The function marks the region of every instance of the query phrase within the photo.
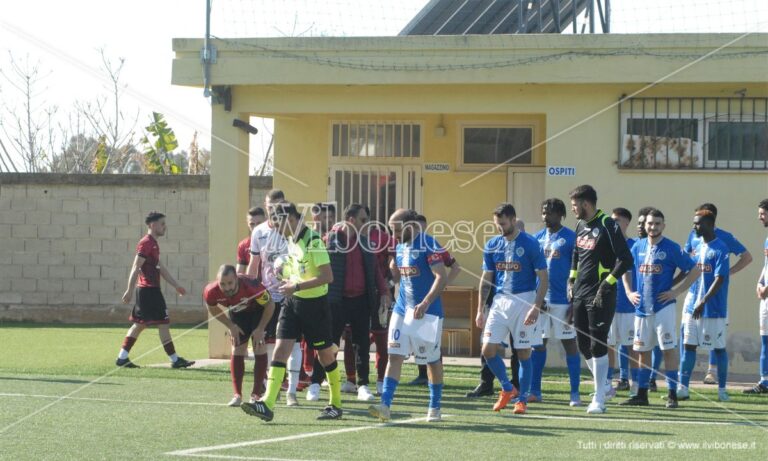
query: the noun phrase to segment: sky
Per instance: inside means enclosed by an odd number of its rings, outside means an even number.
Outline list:
[[[57,105],[60,121],[64,121],[75,102],[87,102],[109,94],[98,49],[114,62],[125,59],[121,81],[124,86],[122,106],[131,122],[139,112],[137,129],[147,125],[151,111],[163,113],[179,139],[181,148],[186,148],[197,130],[201,147],[210,147],[210,104],[200,88],[171,86],[172,38],[204,37],[206,0],[137,0],[125,1],[95,0],[25,0],[4,8],[0,20],[0,70],[8,71],[9,51],[16,60],[38,66],[42,77],[36,89],[37,110]],[[211,33],[218,37],[243,37],[396,35],[428,0],[212,0]],[[768,0],[612,0],[612,33],[685,32],[768,32]],[[259,165],[270,140],[271,124],[267,121],[253,120],[260,133],[251,139],[253,169]],[[19,107],[19,92],[0,76],[0,105],[9,108]]]

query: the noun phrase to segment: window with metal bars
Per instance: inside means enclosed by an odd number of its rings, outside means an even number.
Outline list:
[[[332,158],[373,158],[377,159],[386,158],[421,158],[421,124],[413,122],[393,121],[364,121],[341,121],[332,123],[332,131],[331,154]]]
[[[768,98],[749,98],[745,97],[717,98],[704,97],[696,98],[630,98],[619,100],[620,125],[618,166],[624,169],[682,169],[697,170],[716,169],[761,170],[768,169]]]

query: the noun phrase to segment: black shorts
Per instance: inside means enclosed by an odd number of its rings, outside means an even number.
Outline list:
[[[230,320],[242,330],[243,332],[239,339],[239,344],[247,343],[251,335],[258,325],[261,320],[263,312],[263,309],[259,308],[260,309],[247,310],[230,313]]]
[[[166,324],[170,323],[166,303],[161,290],[159,287],[137,287],[135,293],[136,302],[129,318],[131,322],[145,325]]]
[[[277,326],[281,311],[284,300],[278,301],[273,300],[274,304],[274,309],[272,317],[268,323],[265,330],[266,332],[265,338],[268,343],[274,343],[276,336]]]
[[[297,339],[303,334],[308,345],[315,350],[325,349],[333,345],[332,332],[331,312],[326,295],[320,297],[307,299],[295,297],[291,297],[284,300],[276,332],[277,339]]]

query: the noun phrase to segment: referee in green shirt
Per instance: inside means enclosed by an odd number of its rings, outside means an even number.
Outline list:
[[[333,280],[329,257],[320,235],[305,226],[295,204],[286,202],[277,205],[269,217],[288,242],[288,256],[281,266],[275,268],[278,275],[282,275],[282,283],[278,289],[287,299],[280,313],[276,335],[277,340],[269,373],[265,397],[253,403],[243,403],[241,407],[248,414],[268,421],[272,420],[275,403],[286,372],[286,363],[297,339],[303,335],[308,344],[318,352],[318,357],[325,370],[331,393],[329,405],[322,410],[317,419],[341,419],[341,379],[336,360],[337,349],[332,338],[330,309],[327,298],[328,286]]]

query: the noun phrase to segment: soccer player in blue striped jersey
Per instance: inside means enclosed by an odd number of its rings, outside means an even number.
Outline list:
[[[633,382],[636,382],[636,371],[637,357],[632,348],[632,344],[634,336],[634,307],[628,298],[622,283],[617,283],[617,293],[616,310],[608,338],[608,343],[611,347],[609,351],[609,366],[606,387],[606,400],[615,396],[616,390],[626,390],[630,387],[628,381],[630,362],[633,366]],[[618,224],[622,234],[626,240],[628,248],[632,249],[635,239],[627,237],[627,230],[632,219],[632,213],[627,208],[614,208],[610,217]],[[612,381],[615,370],[616,353],[615,346],[618,346],[619,353],[620,375],[619,386],[615,390],[612,386]]]
[[[756,294],[759,301],[759,328],[761,340],[760,369],[760,381],[751,389],[743,390],[747,394],[768,394],[768,236],[764,244],[764,265],[758,278],[756,289]],[[764,228],[768,228],[768,199],[763,199],[758,206],[758,218]]]
[[[697,288],[691,304],[685,307],[685,318],[683,339],[684,345],[683,361],[680,374],[680,385],[677,392],[679,400],[688,399],[690,375],[695,365],[695,355],[697,347],[715,350],[718,371],[718,395],[720,402],[729,400],[726,388],[728,365],[728,357],[726,352],[727,336],[727,300],[729,280],[729,247],[715,234],[715,215],[706,209],[695,213],[693,227],[698,237],[702,238],[702,242],[697,249],[696,262],[701,274],[696,284]]]
[[[729,275],[734,275],[751,263],[753,259],[750,253],[731,233],[716,227],[715,232],[716,237],[725,243],[731,253],[739,258],[737,262],[730,269]],[[716,384],[717,369],[714,351],[710,351],[709,364],[708,370],[704,380],[704,384]],[[696,255],[696,250],[701,242],[701,238],[696,236],[695,231],[690,231],[684,250],[694,258]],[[712,212],[716,221],[718,213],[717,207],[711,203],[705,203],[697,207],[696,211],[706,210]],[[686,306],[692,302],[692,298],[695,293],[697,288],[694,284],[690,289],[685,302]]]
[[[390,420],[390,409],[401,374],[402,362],[412,354],[417,364],[426,364],[428,369],[430,398],[426,421],[437,422],[441,420],[440,408],[443,384],[443,368],[441,358],[441,344],[443,313],[440,295],[446,284],[446,273],[442,254],[444,250],[433,237],[423,232],[417,221],[417,214],[414,210],[397,209],[390,218],[389,225],[397,242],[396,254],[390,266],[391,270],[399,273],[399,292],[389,325],[388,338],[389,361],[386,370],[380,404],[369,406],[369,413],[383,421]]]
[[[518,394],[509,380],[504,363],[500,355],[502,344],[510,333],[513,337],[512,347],[516,350],[520,366],[520,383],[519,398],[513,410],[514,414],[524,414],[527,410],[527,399],[532,375],[531,346],[537,335],[537,322],[548,288],[547,264],[537,239],[515,228],[516,212],[512,204],[503,203],[494,210],[493,219],[501,234],[492,238],[486,243],[483,253],[483,270],[479,290],[479,303],[483,302],[488,296],[492,286],[496,292],[486,321],[483,310],[479,309],[476,319],[477,327],[484,325],[482,352],[488,366],[501,384],[502,390],[492,410],[501,411]]]
[[[560,339],[565,351],[570,384],[570,406],[581,406],[579,391],[581,361],[576,342],[576,333],[571,324],[572,308],[567,295],[567,285],[571,264],[571,260],[576,238],[575,233],[570,229],[562,226],[562,221],[566,216],[565,204],[558,198],[549,198],[542,203],[542,220],[546,227],[534,235],[543,251],[547,264],[548,280],[549,284],[545,299],[546,308],[538,320],[539,327],[543,334],[543,344],[534,346],[531,357],[533,373],[529,401],[542,401],[541,384],[543,372],[547,357],[547,339],[552,338]]]
[[[648,395],[650,376],[653,371],[651,364],[651,351],[658,345],[663,351],[668,389],[667,408],[678,408],[676,389],[678,381],[678,364],[675,299],[700,275],[695,269],[693,261],[684,253],[679,245],[663,236],[663,231],[665,227],[664,216],[660,210],[654,209],[647,214],[645,221],[647,238],[638,240],[631,249],[634,260],[633,274],[625,273],[623,280],[629,298],[635,309],[634,343],[633,348],[638,352],[641,367],[639,371],[639,388],[637,394],[620,404],[648,406]],[[690,273],[678,288],[673,290],[673,281],[678,270],[682,273]]]

